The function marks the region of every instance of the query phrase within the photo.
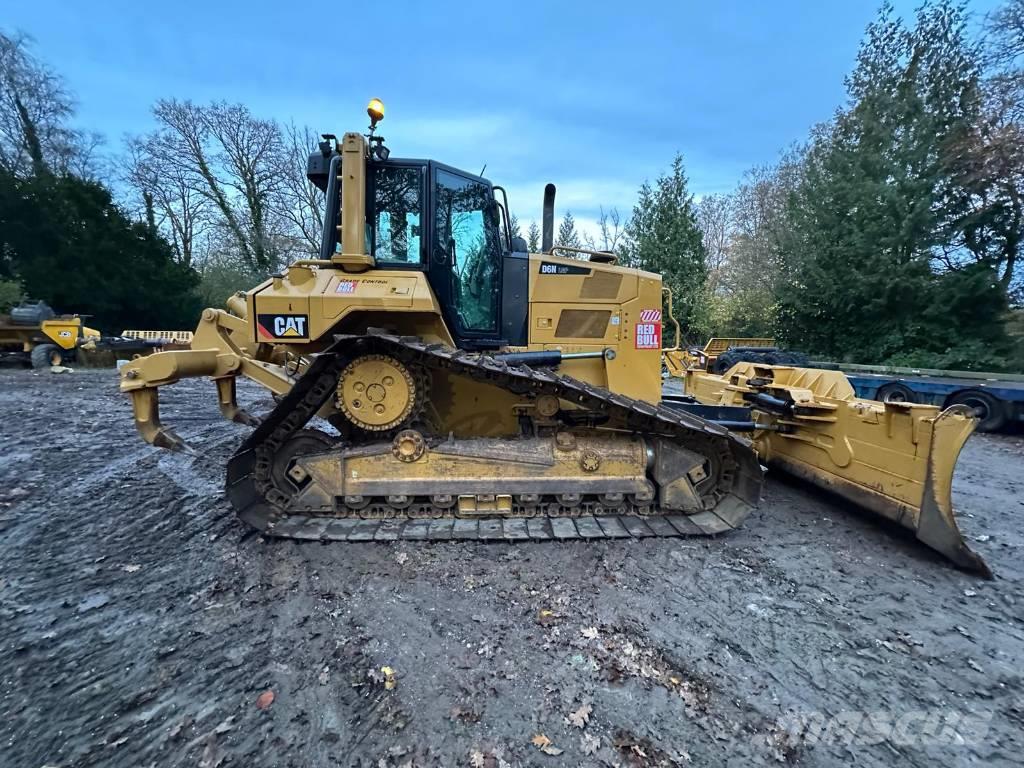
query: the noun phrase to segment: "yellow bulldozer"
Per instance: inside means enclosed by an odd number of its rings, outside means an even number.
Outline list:
[[[611,253],[553,246],[554,186],[545,188],[542,253],[529,253],[525,241],[511,236],[506,192],[482,177],[435,161],[394,159],[376,131],[384,105],[371,101],[369,134],[327,135],[308,161],[307,175],[327,196],[319,258],[299,260],[256,287],[229,300],[227,310],[205,309],[188,350],[165,351],[133,361],[121,370],[121,389],[130,396],[139,433],[155,446],[188,451],[183,439],[159,421],[158,389],[187,377],[211,377],[225,417],[255,427],[227,464],[226,494],[241,519],[268,535],[323,540],[454,539],[556,539],[717,535],[737,528],[760,501],[766,461],[807,479],[903,525],[962,567],[987,574],[984,562],[967,547],[953,517],[949,487],[958,452],[974,426],[969,411],[851,401],[838,381],[804,380],[799,369],[745,368],[696,384],[697,395],[663,399],[661,375],[663,294],[661,275],[616,265]],[[277,406],[260,420],[238,407],[235,385],[242,375],[274,392]]]

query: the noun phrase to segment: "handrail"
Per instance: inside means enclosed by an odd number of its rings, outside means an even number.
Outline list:
[[[675,330],[675,343],[673,347],[666,349],[661,351],[674,351],[680,349],[681,328],[679,323],[674,314],[673,307],[673,298],[671,289],[666,286],[662,286],[662,292],[667,295],[667,313],[668,317],[673,323]]]
[[[556,250],[560,250],[575,253],[586,254],[590,256],[589,261],[596,263],[616,264],[617,260],[615,254],[605,251],[599,251],[569,246],[555,245],[547,252],[553,255]]]

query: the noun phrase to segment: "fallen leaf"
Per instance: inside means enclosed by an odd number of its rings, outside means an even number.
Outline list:
[[[581,736],[581,750],[586,756],[594,755],[601,747],[600,739],[592,734],[588,733]]]
[[[391,690],[395,688],[397,684],[394,671],[390,666],[383,666],[379,669],[384,676],[384,685],[386,690]]]
[[[140,570],[143,566],[136,564],[127,564],[122,567],[122,571],[129,573],[134,573]]]
[[[581,634],[584,638],[592,640],[598,638],[598,631],[596,627],[588,627],[581,630]]]
[[[965,589],[964,591],[963,589],[963,594],[968,597],[973,597],[977,595],[977,591],[970,589]]]
[[[473,768],[484,768],[485,764],[485,755],[479,750],[470,750],[470,763]]]
[[[593,707],[589,704],[583,704],[576,710],[568,715],[566,719],[567,723],[581,729],[586,726]]]
[[[531,741],[532,744],[540,749],[544,753],[552,756],[556,756],[562,754],[564,750],[561,749],[554,746],[546,735],[542,734],[536,734]]]
[[[273,702],[275,698],[275,693],[271,690],[267,690],[259,695],[256,701],[256,707],[261,710],[266,710]]]

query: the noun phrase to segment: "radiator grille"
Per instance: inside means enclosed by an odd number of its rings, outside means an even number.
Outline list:
[[[594,310],[566,309],[561,312],[555,332],[555,337],[574,338],[605,338],[611,314],[611,310]]]

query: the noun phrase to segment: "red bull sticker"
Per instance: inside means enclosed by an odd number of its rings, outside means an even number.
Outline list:
[[[661,349],[661,310],[650,309],[640,311],[640,320],[635,327],[635,349]]]
[[[340,280],[336,287],[336,293],[343,294],[350,294],[354,292],[357,286],[358,280]]]

